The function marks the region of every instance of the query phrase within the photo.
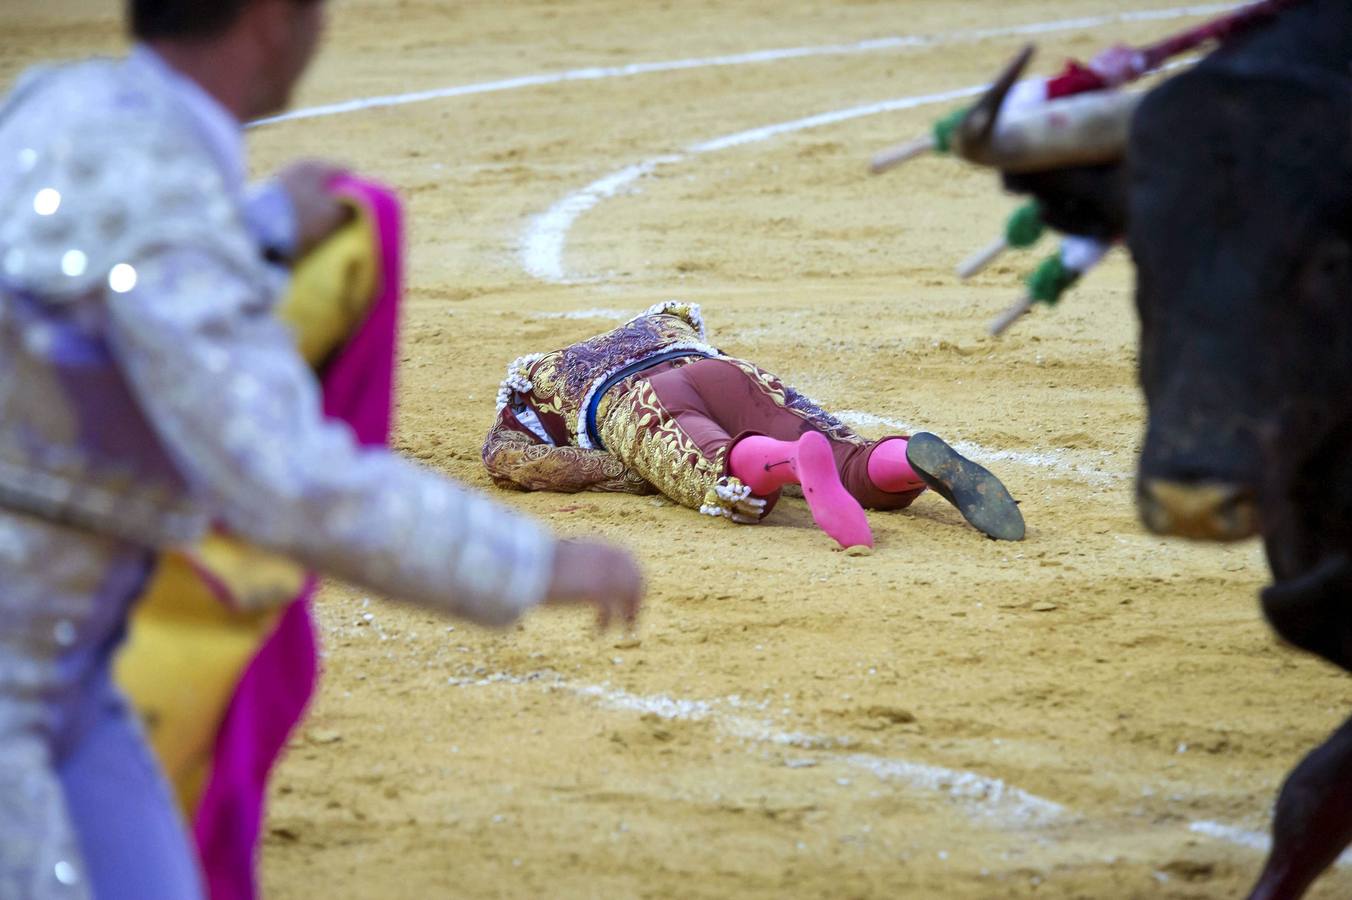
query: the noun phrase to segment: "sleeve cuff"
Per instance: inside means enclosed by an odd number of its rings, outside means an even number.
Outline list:
[[[277,181],[268,181],[252,189],[244,205],[244,217],[247,228],[257,241],[266,256],[293,262],[298,249],[299,229],[295,209],[290,197],[284,187]]]

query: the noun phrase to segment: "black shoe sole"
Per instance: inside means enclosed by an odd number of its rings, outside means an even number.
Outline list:
[[[1016,503],[999,479],[982,466],[965,458],[935,435],[922,432],[911,436],[906,452],[908,462],[925,483],[952,504],[972,526],[992,539],[1014,541],[1022,540],[1025,535],[1025,523]]]

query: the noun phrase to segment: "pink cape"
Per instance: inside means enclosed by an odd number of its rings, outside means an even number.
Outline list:
[[[310,607],[316,581],[312,578],[303,592],[286,610],[276,628],[242,675],[217,736],[211,770],[193,826],[208,891],[213,900],[252,900],[257,892],[255,864],[269,773],[306,708],[316,686],[318,674],[317,645]],[[359,204],[372,217],[379,243],[381,282],[368,319],[329,365],[322,378],[324,414],[346,422],[362,445],[387,445],[391,426],[398,309],[401,292],[402,209],[392,190],[346,176],[333,185],[335,191]]]

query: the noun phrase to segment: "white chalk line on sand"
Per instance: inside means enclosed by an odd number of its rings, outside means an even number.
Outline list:
[[[747,714],[746,710],[765,711],[771,703],[749,701],[735,695],[713,700],[693,700],[660,695],[639,695],[605,684],[579,684],[568,681],[555,671],[542,671],[525,674],[498,673],[449,679],[448,684],[458,687],[480,687],[498,685],[537,685],[545,689],[585,698],[606,709],[654,716],[667,721],[705,722],[724,734],[745,741],[815,751],[845,750],[856,744],[852,738],[824,736],[785,730],[771,719]],[[832,762],[872,774],[881,780],[903,783],[912,788],[945,796],[974,818],[999,827],[1039,827],[1067,823],[1081,818],[1063,805],[1010,785],[1001,779],[973,772],[865,753],[850,753],[814,759],[785,762],[793,768]],[[1262,853],[1270,851],[1271,839],[1267,834],[1208,820],[1189,822],[1189,832]],[[1336,865],[1352,867],[1352,850],[1341,855]]]
[[[519,257],[527,273],[546,282],[561,283],[588,279],[570,279],[562,262],[569,232],[582,215],[625,188],[662,167],[684,162],[691,157],[764,141],[786,134],[890,112],[896,112],[969,98],[985,91],[990,85],[983,84],[948,91],[881,101],[745,130],[690,145],[680,152],[664,154],[628,165],[569,194],[530,221],[520,242]],[[1008,28],[958,32],[945,36],[910,39],[937,45],[963,39],[976,39],[1088,28],[1134,20],[1126,17],[1137,16],[1155,20],[1199,15],[1232,7],[1193,7],[1038,23]]]
[[[706,722],[725,735],[748,742],[818,751],[849,748],[854,740],[786,730],[770,719],[747,714],[744,709],[764,710],[769,704],[749,702],[735,695],[710,701],[673,698],[663,695],[639,695],[603,684],[574,684],[553,673],[540,672],[523,675],[500,673],[474,678],[452,678],[449,683],[455,686],[523,685],[531,684],[585,698],[606,709],[652,715],[671,721]],[[1000,779],[973,772],[865,753],[825,756],[821,762],[832,762],[871,774],[881,780],[908,784],[911,788],[943,795],[975,817],[1001,827],[1033,827],[1053,824],[1065,811],[1061,805],[1013,786]]]
[[[564,268],[563,257],[568,235],[576,221],[584,214],[630,185],[651,174],[661,167],[685,162],[692,157],[769,140],[781,135],[831,125],[884,113],[902,111],[969,98],[985,92],[990,85],[982,84],[941,92],[876,102],[741,131],[692,144],[680,152],[660,155],[622,168],[571,193],[531,220],[520,242],[519,256],[526,271],[538,279],[556,284],[598,279],[570,278]],[[1173,64],[1167,68],[1176,69],[1182,64]]]
[[[932,47],[951,43],[1043,34],[1121,24],[1165,20],[1218,13],[1234,8],[1234,4],[1206,4],[1155,10],[1137,11],[996,28],[966,30],[927,36],[894,36],[848,43],[771,49],[716,56],[609,66],[597,66],[404,93],[360,98],[300,109],[252,122],[251,127],[346,114],[369,109],[399,106],[439,100],[574,82],[582,82],[697,69],[767,63],[815,57],[863,54],[899,49]]]
[[[956,441],[949,444],[959,452],[980,462],[1008,462],[1056,471],[1075,478],[1097,484],[1109,484],[1132,478],[1130,473],[1099,469],[1090,464],[1073,461],[1067,458],[1071,451],[1060,449],[1054,449],[1042,452],[1030,452],[989,448],[973,442]],[[834,414],[851,427],[882,428],[899,433],[912,434],[925,429],[903,421],[866,412],[847,410]],[[1105,459],[1112,455],[1106,451],[1100,451]]]
[[[1273,843],[1269,834],[1248,830],[1211,821],[1198,821],[1189,824],[1189,828],[1191,832],[1255,850],[1265,854],[1269,852]],[[1339,856],[1335,864],[1340,867],[1352,867],[1352,850],[1348,850]]]
[[[542,319],[585,320],[597,319],[618,320],[628,320],[636,314],[633,310],[627,311],[605,308],[593,308],[581,310],[573,310],[561,312],[540,312],[531,314],[531,318]]]
[[[535,278],[554,283],[590,280],[569,277],[563,265],[564,248],[573,225],[584,214],[629,185],[652,173],[660,167],[683,162],[694,156],[763,141],[783,134],[874,115],[963,99],[981,94],[988,85],[978,85],[945,92],[878,102],[738,132],[691,145],[679,153],[663,154],[623,168],[574,191],[531,220],[520,242],[519,257],[525,270]]]

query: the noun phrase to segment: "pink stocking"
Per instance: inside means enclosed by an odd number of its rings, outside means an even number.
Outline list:
[[[781,441],[762,436],[748,436],[734,444],[729,457],[729,473],[743,482],[757,495],[768,495],[789,483],[800,483],[815,523],[843,547],[860,545],[872,547],[873,541],[866,515],[857,500],[849,494],[841,482],[828,439],[820,432],[808,431],[795,442]]]
[[[879,489],[891,493],[904,493],[924,489],[927,485],[909,464],[906,454],[908,443],[906,439],[892,438],[879,442],[873,449],[867,461],[867,472],[869,480]]]

